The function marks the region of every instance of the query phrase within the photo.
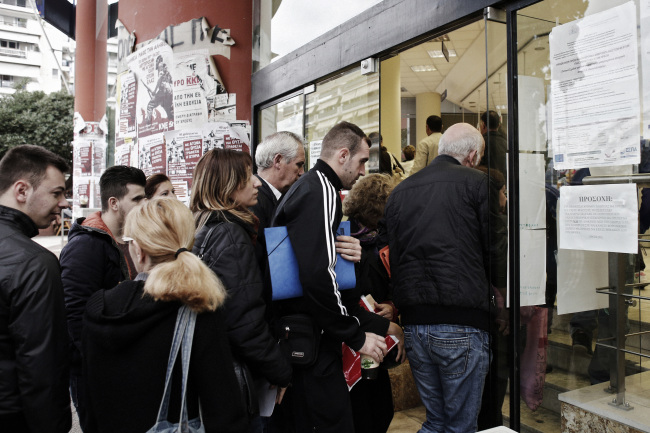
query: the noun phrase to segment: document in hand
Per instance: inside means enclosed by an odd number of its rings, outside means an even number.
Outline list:
[[[342,343],[342,359],[344,376],[349,390],[362,378],[361,366],[361,355],[349,347],[346,343]],[[375,302],[371,295],[362,296],[362,295],[359,302],[360,306],[361,306],[368,311],[377,313],[378,310],[374,307]],[[390,335],[385,335],[385,341],[387,345],[387,353],[389,352],[398,344],[399,340],[396,336]]]
[[[265,228],[266,245],[273,292],[272,299],[279,300],[293,298],[302,296],[303,292],[299,277],[297,260],[290,241],[286,227]],[[356,283],[354,264],[338,255],[335,267],[336,279],[340,290],[349,289],[355,287]],[[337,231],[337,235],[350,235],[350,221],[342,221]]]

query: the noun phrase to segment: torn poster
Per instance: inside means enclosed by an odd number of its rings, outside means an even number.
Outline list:
[[[210,92],[214,94],[216,85],[213,78],[209,75],[208,56],[207,50],[203,49],[174,54],[174,107],[175,129],[195,128],[207,122],[208,116],[208,104],[206,95]]]

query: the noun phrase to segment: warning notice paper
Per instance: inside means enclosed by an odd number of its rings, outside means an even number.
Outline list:
[[[635,164],[640,162],[639,128],[640,122],[640,111],[637,42],[636,9],[634,2],[630,2],[554,28],[549,35],[551,66],[552,136],[554,168],[558,170],[575,168]]]
[[[561,187],[559,217],[559,249],[566,249],[613,252],[634,254],[638,253],[638,216],[637,189],[635,184],[622,184],[618,185],[566,186]]]

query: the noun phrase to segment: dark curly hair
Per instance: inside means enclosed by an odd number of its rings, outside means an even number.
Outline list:
[[[362,177],[356,182],[343,203],[343,213],[351,219],[353,219],[370,229],[375,229],[383,215],[385,206],[389,196],[396,184],[395,180],[390,176],[383,174],[376,173]]]

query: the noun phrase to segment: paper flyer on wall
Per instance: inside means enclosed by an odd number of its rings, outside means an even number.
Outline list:
[[[126,138],[116,138],[115,145],[115,158],[114,156],[115,165],[120,165],[133,166],[136,161],[138,161],[137,156],[136,142],[132,138],[128,137]]]
[[[236,121],[230,123],[229,131],[227,135],[224,136],[224,149],[231,149],[251,153],[250,144],[250,134],[251,136],[250,124],[246,121]]]
[[[174,113],[175,129],[196,128],[208,121],[208,110],[207,93],[215,90],[214,80],[208,73],[208,51],[204,49],[174,54],[173,58],[174,64]]]
[[[230,126],[227,122],[211,122],[204,125],[202,129],[203,135],[203,154],[210,150],[217,148],[224,149],[224,137],[229,134]]]
[[[92,155],[92,140],[80,136],[75,139],[73,149],[73,164],[75,172],[75,177],[84,176],[92,176]]]
[[[560,248],[565,249],[614,252],[634,254],[638,253],[638,209],[636,184],[611,184],[601,185],[565,186],[561,188],[560,205],[558,215]]]
[[[137,131],[136,117],[137,101],[137,86],[135,74],[128,72],[117,76],[116,93],[116,105],[118,108],[116,115],[116,138],[121,137],[131,137],[136,135]]]
[[[640,113],[637,40],[636,23],[636,6],[632,1],[554,28],[549,35],[551,67],[552,117],[552,142],[554,158],[554,168],[558,170],[575,168],[635,164],[640,163],[639,129]]]
[[[209,114],[210,121],[236,121],[236,94],[232,93],[226,94],[216,95],[214,102]]]
[[[166,153],[163,133],[138,138],[139,158],[139,167],[145,174],[147,176],[158,173],[166,173],[166,167],[167,157]]]
[[[210,27],[205,17],[197,18],[181,23],[168,26],[153,40],[143,42],[137,45],[137,49],[141,49],[154,41],[163,41],[174,48],[174,52],[181,52],[199,49],[207,49],[211,55],[220,55],[230,59],[230,47],[236,43],[230,35],[230,29],[223,29],[217,25]]]
[[[165,139],[167,151],[167,174],[171,181],[175,189],[175,193],[178,199],[189,205],[189,201],[193,174],[195,168],[199,160],[203,154],[202,147],[203,135],[202,130],[198,129],[176,130],[165,133]]]
[[[129,32],[120,20],[116,19],[115,27],[117,30],[117,43],[118,47],[117,58],[117,73],[118,75],[124,72],[128,71],[127,56],[133,53],[136,37],[134,32]]]
[[[174,111],[172,65],[173,65],[173,55],[171,47],[162,41],[155,41],[130,55],[127,59],[129,67],[135,76],[137,84],[137,107],[138,137],[144,137],[174,129]]]

